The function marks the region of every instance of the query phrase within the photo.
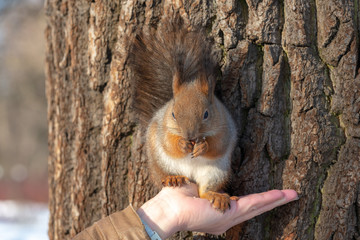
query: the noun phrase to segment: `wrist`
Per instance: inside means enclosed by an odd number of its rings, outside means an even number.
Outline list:
[[[142,220],[146,222],[149,227],[154,231],[157,232],[161,239],[165,239],[169,237],[175,233],[179,230],[179,226],[177,226],[177,221],[176,216],[170,207],[170,205],[166,202],[163,198],[160,194],[148,201],[137,210],[137,213]]]

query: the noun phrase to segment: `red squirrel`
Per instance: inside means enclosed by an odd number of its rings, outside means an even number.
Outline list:
[[[200,198],[208,199],[214,208],[222,212],[229,208],[231,199],[238,199],[220,191],[229,180],[231,163],[231,156],[237,140],[237,130],[234,122],[229,112],[214,94],[215,80],[213,71],[214,65],[210,52],[210,47],[202,32],[185,28],[183,21],[180,17],[165,24],[161,30],[151,29],[149,34],[143,33],[137,36],[130,51],[130,65],[134,74],[135,84],[135,92],[134,107],[142,123],[147,126],[145,146],[152,178],[156,186],[180,186],[192,181],[198,184],[198,190]]]

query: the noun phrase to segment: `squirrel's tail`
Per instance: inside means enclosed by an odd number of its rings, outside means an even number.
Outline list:
[[[177,72],[181,84],[192,81],[201,74],[212,75],[213,63],[210,56],[210,49],[204,35],[201,31],[191,31],[186,28],[180,16],[177,15],[174,20],[164,24],[160,30],[151,30],[148,34],[142,33],[136,37],[130,51],[129,60],[130,67],[134,74],[134,108],[142,124],[147,124],[153,116],[154,112],[160,108],[173,97],[172,88],[173,77]]]

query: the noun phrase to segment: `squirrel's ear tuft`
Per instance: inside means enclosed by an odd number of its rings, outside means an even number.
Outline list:
[[[202,92],[206,95],[210,94],[209,93],[210,87],[205,74],[202,74],[200,77],[200,82],[201,92]]]
[[[212,76],[208,77],[204,74],[203,73],[200,77],[200,91],[204,93],[208,98],[211,102],[213,99],[214,92],[213,85]]]
[[[175,97],[180,90],[181,84],[180,73],[177,71],[176,71],[174,76],[173,79],[172,86],[173,90],[173,94]]]

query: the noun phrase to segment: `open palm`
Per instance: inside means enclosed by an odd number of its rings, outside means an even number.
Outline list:
[[[170,222],[175,219],[176,231],[185,230],[204,232],[214,234],[221,234],[233,226],[245,221],[281,205],[297,199],[297,193],[293,190],[271,190],[271,191],[243,196],[237,201],[231,201],[231,208],[224,213],[222,213],[213,209],[209,201],[204,199],[198,198],[197,187],[194,183],[180,187],[173,188],[169,187],[163,188],[161,192],[155,197],[167,211],[169,216],[173,216]]]

